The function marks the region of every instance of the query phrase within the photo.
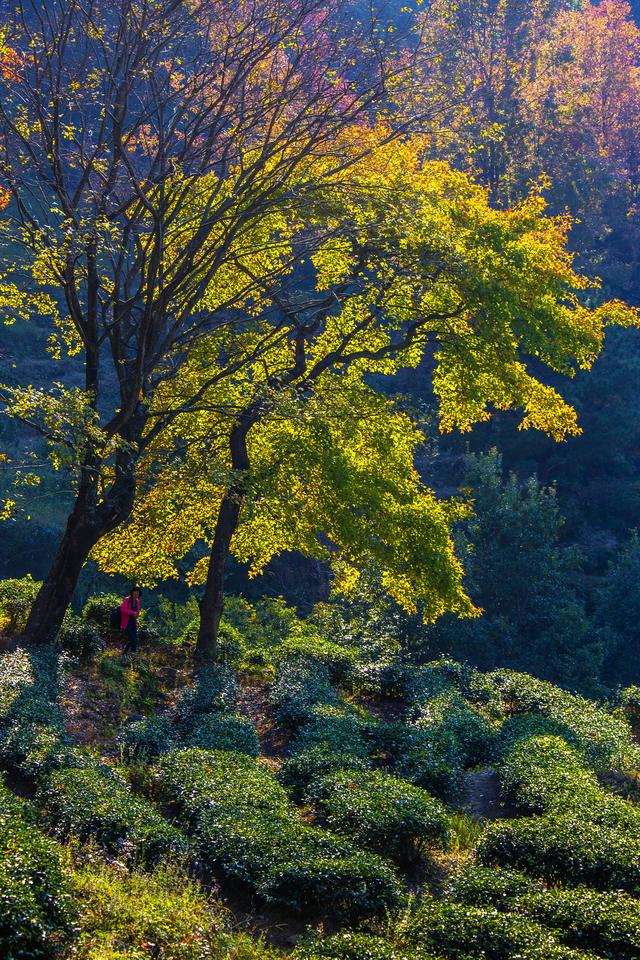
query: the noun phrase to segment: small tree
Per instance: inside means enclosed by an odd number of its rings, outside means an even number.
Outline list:
[[[473,516],[464,526],[466,585],[470,595],[483,611],[482,617],[468,624],[449,621],[438,626],[430,641],[460,659],[468,659],[484,669],[507,666],[593,693],[599,690],[603,648],[592,630],[577,586],[581,570],[581,556],[576,549],[560,544],[562,521],[553,489],[543,488],[535,477],[522,482],[513,474],[504,479],[500,457],[495,450],[486,455],[468,455],[465,484],[473,500]]]

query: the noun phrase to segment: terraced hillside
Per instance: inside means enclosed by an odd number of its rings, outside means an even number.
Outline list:
[[[84,663],[67,654],[16,649],[0,655],[1,873],[0,954],[8,959],[50,957],[102,960],[289,957],[293,960],[481,960],[640,957],[640,813],[637,774],[640,752],[633,733],[639,691],[626,690],[617,706],[597,704],[525,674],[504,670],[486,674],[446,659],[425,665],[370,661],[365,653],[325,644],[314,653],[289,638],[272,648],[270,664],[258,666],[254,650],[186,680],[175,648],[149,647],[137,663],[126,663],[112,645]]]

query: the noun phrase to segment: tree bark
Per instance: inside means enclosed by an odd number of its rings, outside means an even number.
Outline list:
[[[230,437],[231,460],[235,478],[223,496],[217,518],[204,593],[199,602],[200,621],[195,656],[198,664],[216,662],[219,651],[218,639],[220,623],[224,609],[224,577],[232,539],[237,528],[246,487],[246,480],[250,465],[247,446],[247,435],[256,418],[254,414],[243,417],[235,426]]]
[[[135,494],[135,468],[132,461],[123,472],[122,468],[111,488],[97,506],[97,479],[91,478],[81,483],[75,502],[52,564],[32,606],[23,635],[25,642],[40,644],[54,641],[59,631],[72,599],[81,571],[93,548],[99,540],[127,518],[132,511]]]

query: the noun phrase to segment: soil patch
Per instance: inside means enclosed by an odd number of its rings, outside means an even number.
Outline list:
[[[237,700],[237,708],[239,713],[253,723],[259,736],[261,756],[271,760],[282,762],[287,755],[288,743],[289,738],[286,732],[274,723],[271,713],[268,685],[262,681],[252,681],[239,684]]]
[[[467,772],[463,779],[463,805],[467,813],[479,820],[492,820],[514,818],[520,815],[514,806],[503,801],[497,774],[494,768],[488,767],[481,770]]]

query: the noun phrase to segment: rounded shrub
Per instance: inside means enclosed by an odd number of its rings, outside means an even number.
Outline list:
[[[391,865],[376,855],[359,850],[346,840],[324,830],[302,824],[297,811],[271,771],[247,755],[191,749],[168,753],[160,759],[156,772],[158,786],[163,796],[178,807],[182,821],[193,837],[200,860],[208,866],[251,886],[262,899],[302,912],[325,913],[354,918],[381,913],[398,905],[402,895],[401,885]]]
[[[399,947],[381,938],[357,932],[346,931],[323,939],[318,938],[298,946],[291,955],[291,960],[431,960],[437,956],[421,948]]]
[[[175,730],[169,718],[161,714],[126,723],[120,730],[118,736],[118,742],[126,759],[131,760],[142,760],[154,758],[172,748],[175,740]]]
[[[235,714],[224,714],[213,713],[202,715],[192,726],[184,740],[186,746],[242,753],[257,757],[260,751],[260,742],[254,726],[249,719]]]
[[[545,888],[542,882],[524,874],[513,870],[473,865],[467,867],[452,877],[445,890],[447,898],[470,906],[510,911],[517,902],[526,897],[543,892]]]
[[[64,650],[71,654],[84,660],[90,660],[103,650],[105,645],[100,631],[94,622],[68,614],[65,618],[59,633],[59,641]]]
[[[109,849],[122,851],[147,863],[157,862],[173,854],[183,855],[188,848],[184,836],[167,822],[148,801],[133,794],[122,780],[105,768],[93,767],[83,767],[60,770],[52,774],[41,793],[41,800],[45,815],[55,829],[63,836],[73,835],[82,840],[94,838]]]
[[[555,814],[551,816],[524,818],[508,822],[499,822],[491,825],[480,839],[476,852],[479,863],[509,867],[542,878],[549,882],[571,885],[588,884],[598,889],[611,890],[622,890],[632,893],[640,893],[640,838],[627,832],[588,821],[580,816]]]
[[[510,960],[516,957],[520,960],[587,960],[589,954],[573,950],[560,942],[549,929],[517,914],[499,912],[493,909],[483,909],[460,904],[441,902],[426,898],[419,902],[417,908],[403,925],[403,941],[437,950],[450,960]]]
[[[211,665],[201,669],[190,686],[184,689],[176,708],[176,722],[186,729],[198,721],[201,715],[218,711],[230,712],[235,706],[237,690],[234,671],[227,665]]]
[[[111,614],[115,608],[119,608],[122,602],[122,597],[114,593],[100,594],[90,597],[83,607],[81,616],[86,621],[93,624],[98,627],[104,629],[109,628]]]
[[[329,671],[325,665],[308,657],[294,657],[283,660],[279,667],[271,692],[270,698],[276,720],[284,725],[294,728],[308,721],[312,714],[313,708],[320,704],[334,705],[338,700],[336,692],[331,683]]]
[[[0,918],[0,955],[11,960],[36,960],[52,957],[70,936],[73,930],[74,914],[68,883],[58,848],[24,816],[24,808],[7,789],[4,785],[0,784]]]
[[[570,693],[550,683],[519,672],[503,669],[487,675],[496,685],[507,708],[513,713],[537,713],[549,718],[559,724],[566,739],[571,738],[595,770],[617,769],[624,770],[640,765],[640,748],[634,740],[632,731],[626,719],[617,715],[609,709],[575,694]]]
[[[533,919],[551,928],[568,944],[593,950],[599,955],[614,957],[618,960],[638,958],[640,954],[640,902],[635,898],[614,889],[605,893],[582,887],[574,890],[554,889],[528,896],[520,902],[519,908]]]
[[[357,771],[341,770],[320,780],[313,789],[317,805],[330,829],[351,839],[360,846],[383,853],[388,856],[405,859],[414,853],[419,842],[427,842],[440,846],[445,846],[449,838],[450,818],[444,805],[421,788],[380,771]]]

